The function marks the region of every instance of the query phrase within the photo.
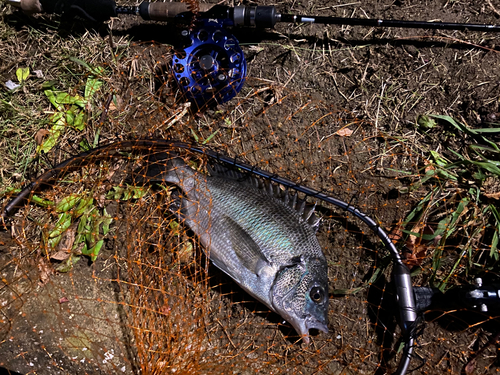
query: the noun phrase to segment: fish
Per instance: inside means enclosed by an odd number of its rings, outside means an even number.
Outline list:
[[[181,158],[159,153],[140,174],[145,181],[173,184],[180,190],[173,211],[199,238],[211,262],[230,277],[245,291],[290,323],[306,344],[310,342],[309,331],[314,329],[328,333],[328,290],[327,261],[316,236],[319,220],[314,213],[314,209],[303,200],[271,183],[265,183],[257,178],[216,164],[208,169],[209,174],[198,172],[186,164]]]

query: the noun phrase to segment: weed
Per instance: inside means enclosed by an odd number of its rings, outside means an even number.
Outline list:
[[[458,275],[466,276],[491,270],[499,259],[498,241],[500,230],[500,222],[497,207],[498,191],[488,191],[488,181],[500,179],[500,151],[497,144],[488,138],[500,132],[500,128],[484,128],[474,129],[447,116],[421,116],[417,122],[424,132],[437,126],[436,121],[444,126],[448,126],[458,132],[458,136],[468,140],[467,144],[460,152],[449,148],[445,158],[440,152],[428,150],[429,161],[425,167],[424,176],[412,189],[417,190],[424,184],[430,184],[434,186],[421,200],[417,206],[406,216],[402,226],[413,251],[409,256],[415,262],[410,264],[428,269],[430,284],[444,291],[449,287],[449,282]]]

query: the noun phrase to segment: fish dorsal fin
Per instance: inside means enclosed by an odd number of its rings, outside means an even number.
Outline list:
[[[228,216],[224,216],[223,221],[226,228],[226,233],[228,236],[233,249],[244,267],[257,275],[261,274],[265,268],[270,266],[270,264],[258,245],[244,229],[236,222]]]
[[[315,232],[318,230],[320,222],[320,218],[316,216],[315,211],[316,205],[316,201],[314,204],[310,204],[304,199],[299,198],[297,192],[291,192],[287,189],[283,194],[285,195],[281,198],[283,202],[294,210],[298,212],[304,222],[306,222]]]
[[[239,171],[235,169],[228,168],[218,163],[208,164],[207,169],[210,175],[214,177],[224,178],[229,179],[241,181],[245,181],[249,179],[249,175]]]
[[[282,190],[279,185],[274,184],[270,181],[255,177],[251,174],[228,168],[220,164],[216,163],[212,165],[208,165],[207,169],[211,176],[234,180],[256,189],[260,190],[265,194],[281,200],[286,205],[297,211],[303,220],[305,222],[312,227],[314,231],[318,231],[320,220],[315,214],[316,202],[314,205],[310,204],[303,199],[299,198],[297,192],[290,192],[290,189]]]
[[[267,187],[263,181],[249,173],[242,172],[235,169],[228,168],[220,164],[215,163],[211,165],[209,163],[207,166],[207,170],[212,177],[216,177],[226,179],[234,180],[258,190],[264,190],[265,193],[268,194]]]

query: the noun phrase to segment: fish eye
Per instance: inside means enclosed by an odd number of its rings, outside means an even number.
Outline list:
[[[318,287],[312,287],[309,294],[311,299],[316,303],[319,303],[323,301],[324,299],[324,292],[322,288]]]

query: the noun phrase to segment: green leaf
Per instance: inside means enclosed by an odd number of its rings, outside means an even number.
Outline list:
[[[47,97],[53,106],[59,111],[64,111],[64,106],[63,106],[57,102],[56,97],[56,92],[52,90],[44,90],[44,92]]]
[[[74,217],[78,217],[84,214],[84,213],[88,213],[93,209],[92,205],[93,201],[93,197],[89,197],[85,198],[82,198],[79,202],[79,203],[77,207],[74,211],[73,213]]]
[[[90,101],[95,94],[101,87],[103,84],[103,82],[95,78],[88,78],[86,83],[84,96],[86,101]]]
[[[89,215],[86,227],[85,228],[86,230],[85,239],[87,246],[89,249],[93,247],[98,240],[99,230],[98,225],[99,225],[97,217],[97,214],[92,214],[94,215]]]
[[[74,125],[74,121],[76,114],[75,116],[74,107],[73,105],[72,108],[68,109],[65,114],[66,118],[66,124],[70,126],[72,126]]]
[[[175,236],[180,236],[180,233],[179,229],[180,225],[177,221],[173,220],[171,220],[169,224],[169,225],[172,230],[172,234],[177,235]]]
[[[82,108],[84,108],[86,103],[85,99],[78,95],[73,96],[63,92],[57,92],[55,99],[58,104],[66,104],[73,105],[73,104],[77,105]]]
[[[73,125],[74,128],[80,131],[83,131],[85,127],[86,114],[82,111],[79,111],[74,120]]]
[[[126,187],[118,186],[114,186],[113,189],[114,191],[110,190],[106,195],[106,199],[121,200],[127,201],[131,199],[139,199],[146,195],[149,191],[149,187],[140,187],[129,185],[127,183]]]
[[[149,188],[145,187],[141,187],[129,186],[133,193],[132,198],[136,199],[140,199],[141,198],[147,194],[149,190]]]
[[[78,224],[77,231],[77,235],[76,235],[74,244],[73,249],[75,249],[79,243],[86,241],[86,235],[89,230],[90,232],[90,226],[88,225],[89,213],[85,213],[81,218]]]
[[[113,186],[112,190],[109,191],[106,195],[106,199],[108,199],[119,200],[124,189],[123,187],[119,186]]]
[[[57,222],[54,229],[49,233],[49,238],[54,238],[62,235],[62,233],[66,231],[71,225],[72,221],[72,218],[70,214],[66,212],[64,212],[60,214]]]
[[[492,147],[481,145],[469,145],[469,147],[477,153],[479,154],[479,151],[495,153],[495,154],[499,154],[500,152],[500,148],[498,147]]]
[[[491,247],[490,252],[490,257],[496,260],[497,262],[499,259],[499,254],[498,247],[499,237],[498,230],[495,230],[495,231],[493,235]]]
[[[79,145],[82,151],[88,151],[92,148],[86,139],[82,139],[84,140],[80,141]]]
[[[219,129],[218,129],[208,137],[207,138],[202,144],[205,145],[207,143],[218,133]]]
[[[110,228],[109,228],[111,223],[113,222],[113,217],[110,216],[107,212],[105,208],[103,210],[102,230],[104,236],[109,233]]]
[[[90,256],[91,260],[94,261],[95,261],[103,245],[104,241],[103,238],[95,243],[95,245],[90,248],[85,248],[82,250],[82,254]]]
[[[500,176],[500,168],[498,167],[494,164],[490,162],[485,162],[468,160],[464,160],[462,161],[456,162],[452,164],[448,165],[448,168],[453,168],[457,166],[465,166],[474,165],[478,167],[482,168],[498,176]]]
[[[56,267],[56,271],[63,273],[69,272],[73,267],[79,260],[82,257],[72,254],[71,254],[68,259]]]
[[[434,151],[431,150],[430,152],[435,161],[437,165],[443,167],[449,164],[449,162],[438,153]]]
[[[197,144],[198,142],[199,144],[199,138],[198,136],[192,128],[190,128],[190,130]]]
[[[79,203],[81,199],[81,195],[77,194],[70,194],[70,195],[61,199],[57,204],[55,208],[56,212],[66,212],[70,210],[74,207]]]
[[[101,75],[104,71],[105,70],[101,67],[92,67],[87,63],[86,62],[75,57],[69,57],[69,61],[70,60],[84,67],[91,73],[95,75]]]
[[[433,118],[426,115],[420,115],[417,120],[417,124],[421,127],[425,129],[430,129],[434,128],[437,124],[435,120]]]
[[[95,134],[94,133],[94,137],[93,148],[96,148],[99,144],[99,140],[101,128],[98,128]]]
[[[459,130],[469,135],[474,136],[480,136],[481,139],[487,143],[493,148],[498,150],[498,146],[493,142],[489,140],[480,134],[493,134],[500,133],[500,128],[490,128],[474,129],[454,120],[454,119],[449,116],[441,115],[429,115],[432,117],[447,122]]]
[[[60,235],[50,238],[50,235],[47,241],[47,246],[51,249],[53,249],[58,245],[62,238],[62,235]]]
[[[49,135],[48,136],[41,145],[37,146],[36,153],[43,152],[46,153],[56,145],[58,139],[61,135],[65,128],[66,123],[65,120],[64,115],[61,111],[52,115],[51,121],[55,123],[49,131]]]
[[[30,72],[30,69],[27,67],[23,68],[18,68],[16,71],[16,76],[20,84],[24,83],[29,76]]]
[[[51,80],[43,82],[41,88],[44,90],[53,90],[54,87],[58,82],[54,80]]]
[[[36,204],[42,207],[46,207],[54,205],[54,202],[53,202],[49,200],[45,200],[35,195],[34,194],[31,198],[31,201]]]

